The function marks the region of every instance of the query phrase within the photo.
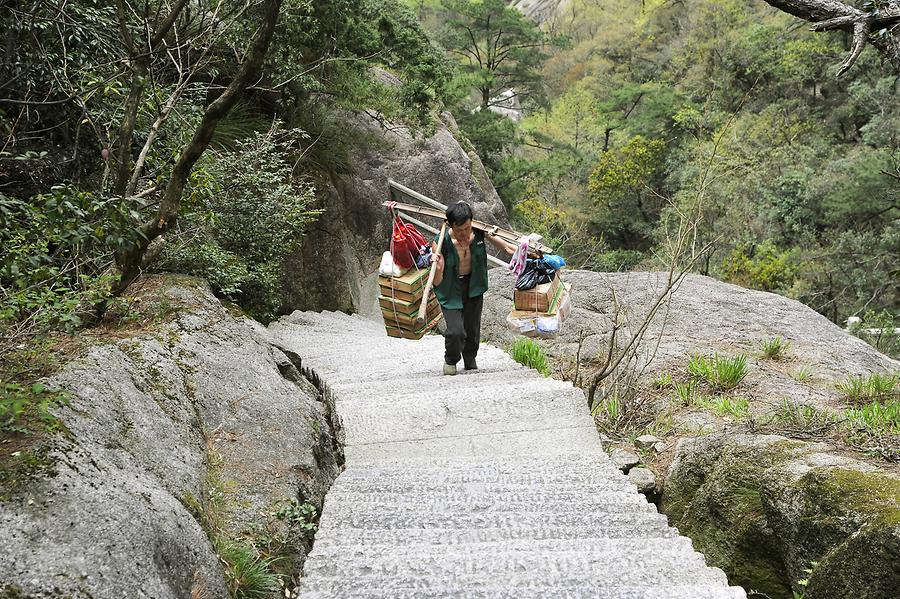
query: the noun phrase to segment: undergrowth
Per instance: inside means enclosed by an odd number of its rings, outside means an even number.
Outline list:
[[[527,367],[533,368],[545,376],[549,376],[551,372],[546,356],[541,348],[534,340],[527,338],[520,338],[513,343],[510,349],[510,354],[515,361]]]

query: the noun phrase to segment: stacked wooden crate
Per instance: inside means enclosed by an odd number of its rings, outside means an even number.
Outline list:
[[[430,294],[425,322],[421,326],[415,322],[421,305],[422,295],[429,276],[430,268],[414,269],[399,277],[379,276],[378,280],[380,289],[379,302],[383,316],[387,333],[390,337],[398,337],[410,339],[420,339],[440,322],[441,313],[438,301],[434,293]]]

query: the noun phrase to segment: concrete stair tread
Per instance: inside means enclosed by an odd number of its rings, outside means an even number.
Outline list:
[[[521,555],[538,552],[551,552],[555,555],[586,553],[593,555],[601,553],[635,551],[694,552],[690,539],[678,536],[659,536],[636,539],[592,537],[541,539],[526,538],[463,543],[454,545],[407,541],[399,547],[394,543],[362,543],[353,545],[335,544],[314,547],[308,557],[348,560],[359,558],[379,558],[389,556],[409,558],[426,554],[443,555],[495,556],[505,552],[511,555]]]
[[[635,586],[599,587],[595,585],[578,586],[488,586],[478,588],[442,585],[426,588],[400,588],[382,589],[369,587],[363,588],[338,584],[305,582],[300,597],[304,599],[348,598],[361,599],[546,599],[551,597],[555,599],[742,599],[746,596],[742,589],[717,585],[667,585],[663,588]]]

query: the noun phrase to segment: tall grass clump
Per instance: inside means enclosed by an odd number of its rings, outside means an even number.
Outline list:
[[[545,376],[549,376],[550,370],[546,356],[541,348],[534,340],[526,338],[522,338],[515,341],[511,347],[510,354],[514,360],[518,363],[536,370]]]
[[[765,359],[776,360],[781,360],[786,358],[786,353],[790,346],[790,342],[777,335],[775,338],[763,340],[761,347],[761,357]]]
[[[739,385],[747,375],[747,367],[746,356],[742,354],[732,358],[717,353],[712,356],[691,355],[688,365],[688,372],[696,378],[702,379],[715,391],[727,391],[733,389]]]
[[[231,596],[237,599],[269,599],[279,588],[278,576],[272,572],[271,567],[276,560],[272,558],[263,558],[253,546],[248,543],[239,541],[223,541],[217,543],[216,551],[226,564],[225,572],[227,583]]]
[[[900,375],[892,374],[873,373],[867,376],[849,376],[846,381],[835,384],[835,388],[841,393],[845,401],[856,404],[869,403],[879,401],[883,402],[900,399],[900,390],[898,386],[900,382]]]
[[[876,401],[857,408],[850,408],[844,411],[844,415],[848,421],[859,427],[875,433],[890,434],[900,434],[900,401],[894,401],[887,403],[880,403]]]

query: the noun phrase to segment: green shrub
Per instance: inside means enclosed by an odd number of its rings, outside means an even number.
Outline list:
[[[893,374],[873,373],[867,376],[850,376],[846,381],[835,384],[835,388],[842,394],[844,400],[853,403],[859,403],[889,400],[897,398],[898,394],[897,388],[900,383],[900,376]]]
[[[771,241],[767,240],[755,246],[744,245],[734,249],[724,260],[722,266],[724,279],[745,287],[769,291],[785,291],[790,288],[796,276],[797,268],[794,263],[794,254],[792,250],[781,251]]]
[[[693,376],[703,380],[715,391],[725,391],[733,389],[741,383],[747,374],[746,356],[742,354],[732,358],[717,353],[712,356],[691,355],[687,371]]]
[[[696,389],[696,380],[690,380],[686,382],[680,382],[674,383],[674,388],[681,404],[687,406],[693,404],[693,399]]]
[[[283,521],[289,525],[296,528],[309,538],[313,536],[317,528],[316,522],[317,512],[316,507],[307,501],[300,503],[295,499],[292,500],[275,512],[274,516],[278,519]]]
[[[790,341],[785,340],[779,336],[773,337],[775,338],[763,340],[761,347],[761,354],[764,359],[780,360],[785,358],[787,351],[791,345]]]
[[[113,262],[113,252],[123,244],[134,240],[139,234],[137,227],[140,216],[129,203],[117,198],[104,198],[63,184],[24,200],[0,195],[0,337],[27,334],[32,335],[53,329],[71,331],[81,325],[85,315],[100,301],[107,297],[111,277],[104,273]]]
[[[216,544],[216,551],[226,566],[225,570],[226,582],[232,597],[236,599],[268,599],[279,589],[278,576],[271,571],[271,567],[276,560],[271,558],[263,558],[253,546],[243,541],[219,540]]]
[[[263,321],[272,319],[279,311],[284,259],[299,247],[306,227],[318,217],[321,211],[310,209],[315,199],[312,184],[294,176],[292,157],[300,153],[305,133],[296,130],[273,129],[235,143],[234,151],[209,151],[191,177],[191,191],[188,212],[179,222],[182,237],[167,248],[159,267],[207,278],[215,292],[237,303],[251,315]]]
[[[527,338],[520,338],[515,341],[511,347],[510,354],[514,360],[518,363],[536,370],[545,376],[549,376],[550,370],[547,359],[541,348],[534,340]]]
[[[53,406],[65,403],[66,399],[66,393],[50,389],[41,383],[35,383],[29,386],[16,383],[4,383],[0,381],[0,428],[3,432],[30,434],[34,428],[42,429],[48,432],[52,432],[58,429],[60,425],[59,420],[49,411]]]

